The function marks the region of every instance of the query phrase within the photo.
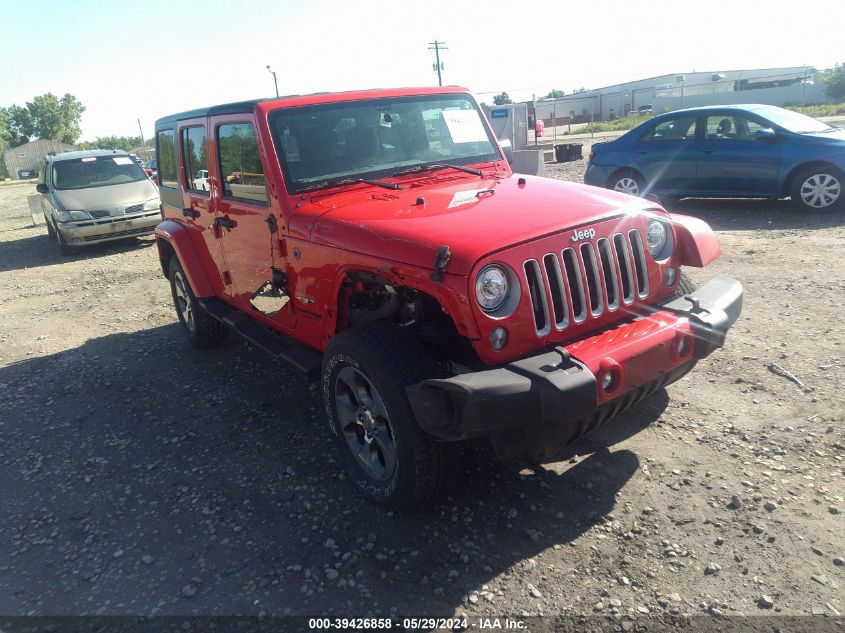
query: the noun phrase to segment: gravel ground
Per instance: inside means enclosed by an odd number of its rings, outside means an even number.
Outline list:
[[[401,515],[375,510],[351,493],[324,425],[318,401],[301,380],[238,340],[213,353],[192,350],[179,331],[151,238],[98,247],[65,259],[28,216],[26,198],[33,186],[0,187],[0,486],[0,614],[281,614],[380,615],[589,614],[669,618],[703,614],[837,614],[845,610],[845,478],[843,310],[845,306],[845,217],[802,217],[782,203],[755,201],[683,201],[679,210],[704,218],[719,232],[725,255],[708,269],[690,271],[699,283],[716,272],[736,276],[747,288],[745,311],[725,346],[686,377],[548,463],[532,468],[500,467],[468,455],[459,482],[444,502],[425,514]],[[585,161],[549,167],[549,176],[581,180]],[[794,374],[801,386],[777,373],[776,366]]]

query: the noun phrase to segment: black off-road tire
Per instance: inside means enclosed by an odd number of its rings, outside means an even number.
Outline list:
[[[376,504],[398,510],[422,509],[434,502],[455,479],[459,466],[459,450],[456,444],[436,442],[422,432],[415,421],[404,387],[436,375],[436,367],[421,342],[395,325],[375,323],[343,331],[332,340],[323,360],[321,391],[329,425],[353,488],[368,500]],[[375,389],[386,410],[389,426],[395,445],[395,469],[384,473],[385,481],[375,478],[361,466],[343,431],[336,390],[342,390],[343,385],[339,378],[346,367],[359,372]]]
[[[697,289],[696,285],[685,273],[681,272],[677,287],[673,297],[681,297],[687,294],[693,293]]]
[[[804,213],[831,213],[845,210],[845,175],[838,169],[832,166],[821,165],[816,167],[809,167],[801,170],[792,177],[789,192],[794,208]],[[817,192],[820,196],[813,196]],[[833,202],[827,202],[832,198]],[[824,206],[814,206],[819,204]]]
[[[200,349],[211,349],[219,347],[225,342],[229,334],[229,330],[226,326],[209,315],[200,304],[191,288],[187,277],[181,264],[176,256],[171,256],[169,264],[169,276],[173,301],[178,317],[183,329],[192,345]]]

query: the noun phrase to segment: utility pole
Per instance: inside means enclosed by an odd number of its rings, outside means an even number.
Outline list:
[[[145,141],[143,131],[141,124],[140,119],[137,119],[141,136],[142,143],[147,160],[148,162],[150,159],[149,152],[146,146],[146,142]]]
[[[436,55],[436,61],[433,65],[433,69],[437,71],[438,77],[438,85],[442,87],[442,81],[441,72],[444,68],[444,64],[440,61],[439,52],[442,50],[448,50],[448,48],[444,46],[446,42],[440,42],[436,40],[428,43],[432,45],[429,46],[429,50],[434,50]]]
[[[272,74],[274,81],[275,93],[277,98],[279,97],[279,93],[278,88],[276,73],[271,69],[270,65],[266,65],[267,70]]]

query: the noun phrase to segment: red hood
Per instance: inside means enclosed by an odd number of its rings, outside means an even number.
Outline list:
[[[468,276],[475,262],[492,252],[543,236],[623,213],[656,207],[653,203],[600,188],[537,177],[514,176],[500,180],[468,176],[404,190],[391,191],[374,188],[349,189],[320,199],[300,209],[291,220],[291,231],[318,243],[420,267],[432,267],[437,249],[442,245],[448,245],[452,254],[446,272]],[[493,190],[475,197],[476,190]],[[527,184],[519,185],[518,178],[524,178]],[[424,198],[424,204],[416,204],[419,197]]]

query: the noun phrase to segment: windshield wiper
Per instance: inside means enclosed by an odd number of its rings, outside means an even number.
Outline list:
[[[484,172],[478,169],[467,167],[442,163],[431,163],[417,166],[404,170],[393,173],[394,176],[404,175],[438,169],[442,169],[449,168],[479,176],[483,176]]]
[[[363,183],[381,187],[393,190],[405,190],[407,187],[391,182],[379,180],[374,180],[359,178],[355,178],[351,179],[346,179],[334,182],[334,185],[342,184]]]
[[[302,192],[342,185],[361,183],[377,186],[393,190],[405,190],[407,187],[395,183],[384,181],[359,178],[350,178],[334,181],[328,181],[309,187],[298,190]]]

